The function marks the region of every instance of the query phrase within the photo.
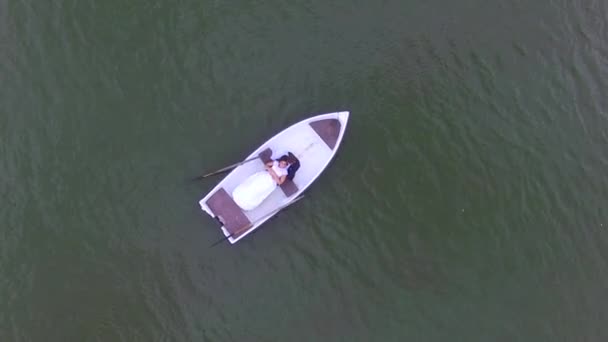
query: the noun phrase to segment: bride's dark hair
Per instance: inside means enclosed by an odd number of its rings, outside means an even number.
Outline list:
[[[281,156],[277,161],[279,162],[283,161],[289,164],[290,164],[291,157],[290,159],[289,156],[285,155]]]

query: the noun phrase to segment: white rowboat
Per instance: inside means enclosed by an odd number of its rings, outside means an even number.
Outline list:
[[[244,163],[234,169],[223,179],[203,198],[199,202],[201,209],[214,218],[221,224],[221,230],[232,245],[256,229],[273,216],[281,208],[289,205],[312,184],[327,167],[335,155],[342,141],[346,128],[349,115],[349,111],[343,111],[314,116],[296,123],[280,132],[268,140],[243,160],[260,157],[254,160]],[[264,169],[264,164],[271,159],[275,159],[288,152],[293,153],[301,163],[292,181],[286,180],[282,185],[277,187],[262,203],[252,210],[243,210],[236,203],[231,195],[236,187],[249,176]]]

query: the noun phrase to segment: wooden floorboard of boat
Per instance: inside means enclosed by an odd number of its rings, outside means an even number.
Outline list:
[[[335,147],[340,134],[341,128],[341,122],[337,119],[325,119],[323,120],[315,121],[310,123],[310,125],[319,136],[325,142],[329,148],[333,150]]]

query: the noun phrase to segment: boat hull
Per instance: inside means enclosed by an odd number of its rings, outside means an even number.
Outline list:
[[[342,142],[346,129],[349,116],[349,111],[343,111],[318,115],[305,119],[290,126],[272,137],[261,145],[248,156],[243,161],[258,156],[258,159],[242,164],[233,170],[223,179],[203,198],[199,202],[201,209],[220,222],[222,231],[230,243],[234,244],[255,230],[274,215],[269,215],[281,207],[287,205],[304,192],[321,174],[334,158]],[[232,193],[237,186],[251,175],[264,169],[264,163],[271,159],[275,159],[288,152],[292,153],[300,160],[300,167],[292,181],[285,182],[282,186],[278,187],[259,205],[251,210],[244,210],[237,205],[231,197]]]

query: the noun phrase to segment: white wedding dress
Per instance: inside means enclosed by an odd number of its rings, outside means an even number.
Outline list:
[[[277,186],[277,184],[267,170],[263,170],[251,175],[235,188],[232,194],[234,201],[244,210],[253,210],[259,205],[274,191]],[[279,178],[288,173],[288,168],[280,168],[277,161],[274,161],[272,168]]]

